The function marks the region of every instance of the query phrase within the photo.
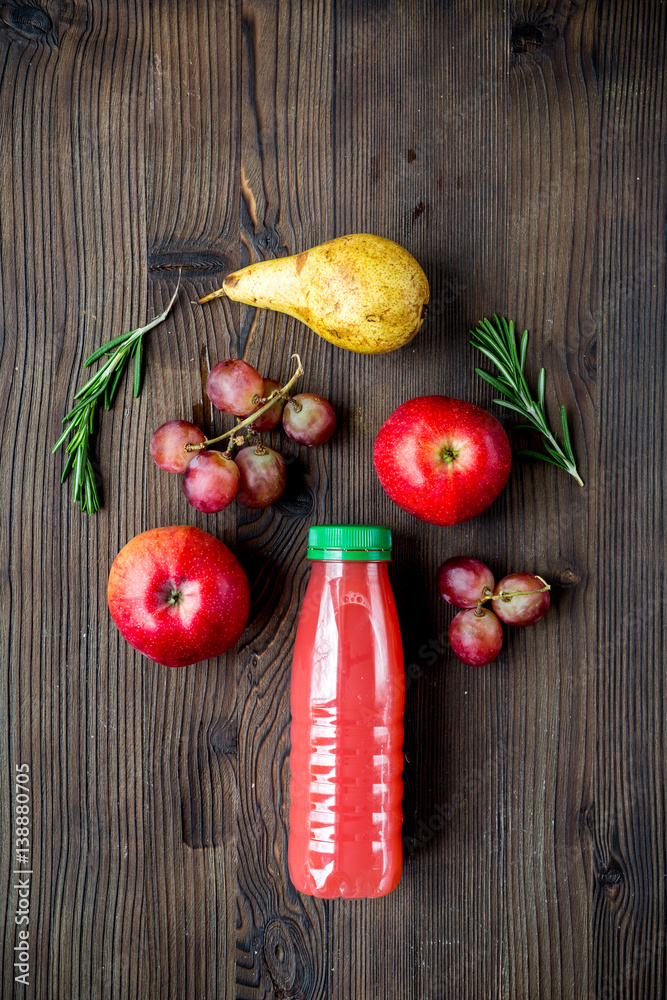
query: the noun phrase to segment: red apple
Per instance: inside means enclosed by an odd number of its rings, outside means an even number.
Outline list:
[[[187,526],[171,526],[146,531],[134,537],[117,555],[111,568],[108,585],[108,604],[113,619],[124,638],[136,649],[151,659],[167,666],[179,667],[221,655],[235,644],[244,630],[249,615],[250,593],[246,574],[235,556],[222,542],[199,528]]]
[[[400,405],[382,425],[375,441],[374,452],[375,468],[383,488],[397,505],[422,520],[439,525],[453,525],[478,515],[494,501],[506,484],[511,468],[511,452],[508,438],[500,423],[485,410],[471,403],[443,396],[434,395],[414,398]]]

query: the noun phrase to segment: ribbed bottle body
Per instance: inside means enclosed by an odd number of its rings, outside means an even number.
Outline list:
[[[402,863],[402,764],[404,681],[402,649],[395,605],[385,562],[345,562],[322,561],[313,564],[297,630],[292,667],[291,722],[289,868],[293,883],[301,892],[326,898],[376,897],[391,891],[399,881]]]

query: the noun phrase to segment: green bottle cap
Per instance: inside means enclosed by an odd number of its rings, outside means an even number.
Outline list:
[[[383,526],[365,525],[319,525],[309,528],[308,549],[307,555],[309,559],[319,560],[348,561],[391,561],[391,530]]]

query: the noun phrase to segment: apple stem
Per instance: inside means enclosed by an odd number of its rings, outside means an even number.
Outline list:
[[[271,407],[279,397],[287,399],[292,386],[305,372],[299,355],[295,353],[291,357],[297,361],[297,369],[288,382],[282,387],[272,392],[262,407],[235,425],[231,430],[219,436],[197,444],[187,443],[184,447],[187,452],[203,450],[213,443],[223,440],[228,437],[234,437],[240,429],[249,426]]]
[[[544,586],[541,588],[528,591],[507,592],[503,591],[498,594],[493,594],[488,587],[484,588],[482,597],[477,605],[477,611],[480,610],[485,602],[491,600],[500,600],[507,601],[516,596],[524,596],[546,592],[551,590],[551,587],[543,578],[536,574],[536,578],[542,582]]]

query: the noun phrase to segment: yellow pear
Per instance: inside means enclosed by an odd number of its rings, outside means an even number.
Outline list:
[[[339,237],[296,255],[258,262],[230,274],[224,280],[222,288],[198,300],[203,303],[220,296],[251,305],[288,314],[307,325],[325,339],[338,346],[356,352],[372,354],[388,352],[400,348],[415,336],[422,324],[429,297],[428,280],[415,258],[400,245],[390,240],[370,234],[355,234]]]

